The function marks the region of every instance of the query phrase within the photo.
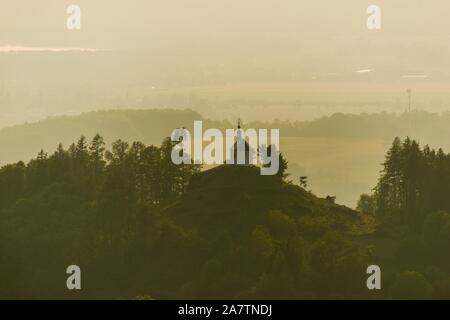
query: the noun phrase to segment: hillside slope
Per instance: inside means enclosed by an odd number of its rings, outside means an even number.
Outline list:
[[[319,198],[296,185],[288,184],[280,180],[275,176],[261,176],[259,168],[251,166],[237,166],[223,165],[195,175],[192,179],[187,193],[174,204],[167,208],[165,212],[176,221],[186,226],[200,228],[205,227],[205,231],[215,233],[218,229],[227,227],[232,228],[248,228],[264,222],[264,215],[270,211],[279,211],[293,219],[298,219],[306,217],[327,217],[328,226],[336,231],[350,232],[355,224],[360,222],[359,213],[347,207],[335,204],[327,200]]]
[[[193,176],[187,193],[162,211],[161,215],[170,219],[179,228],[195,239],[196,244],[181,255],[196,257],[195,267],[191,261],[178,260],[180,265],[189,270],[198,269],[200,273],[185,279],[182,288],[190,287],[192,298],[291,298],[360,297],[364,294],[364,265],[367,260],[365,249],[352,241],[355,230],[362,230],[361,226],[367,223],[356,211],[317,197],[301,188],[285,182],[274,176],[261,176],[258,167],[223,165]],[[185,292],[181,290],[180,297],[186,297]]]

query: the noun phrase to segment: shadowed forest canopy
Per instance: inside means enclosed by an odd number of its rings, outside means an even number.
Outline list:
[[[426,145],[422,149],[418,142],[407,137],[403,142],[396,137],[387,154],[380,177],[373,196],[371,212],[376,212],[384,221],[399,222],[406,228],[418,228],[426,219],[429,213],[441,210],[450,211],[450,199],[449,195],[450,185],[450,156],[441,149],[435,150]],[[366,201],[371,202],[368,197]]]
[[[97,134],[89,144],[84,136],[66,150],[61,146],[51,155],[42,151],[27,164],[20,162],[4,166],[0,171],[0,275],[1,279],[0,296],[4,298],[143,298],[281,298],[356,297],[364,292],[364,266],[368,255],[365,249],[349,239],[362,222],[358,212],[319,198],[299,187],[283,181],[281,176],[261,176],[259,168],[251,166],[222,166],[200,173],[197,165],[174,166],[170,159],[171,142],[166,138],[160,146],[146,146],[139,142],[129,144],[121,140],[115,141],[107,152],[102,137]],[[78,293],[65,290],[65,268],[71,264],[80,265],[83,271],[83,290]]]
[[[250,121],[254,118],[243,118],[244,128],[266,129],[275,128],[280,129],[280,147],[291,163],[288,172],[296,176],[309,176],[308,184],[319,196],[335,195],[338,202],[354,208],[360,194],[370,192],[377,179],[377,173],[384,154],[394,136],[404,137],[411,134],[410,128],[414,128],[414,136],[422,143],[427,143],[431,146],[450,149],[450,143],[443,138],[450,135],[450,120],[447,114],[439,114],[420,111],[397,115],[387,113],[354,115],[350,114],[336,114],[311,121],[283,121],[275,119],[269,122]],[[33,158],[41,149],[51,150],[60,142],[67,147],[81,135],[92,137],[100,130],[107,145],[118,139],[126,141],[140,141],[149,145],[156,145],[176,128],[183,127],[192,130],[194,120],[203,120],[203,128],[227,129],[236,127],[237,117],[241,117],[240,111],[236,111],[234,119],[219,121],[207,118],[203,115],[191,110],[152,109],[154,110],[116,110],[92,112],[74,116],[57,117],[33,123],[7,128],[0,130],[0,145],[2,149],[0,156],[0,166],[22,160],[26,162]]]
[[[390,289],[389,297],[394,298],[422,299],[441,298],[450,299],[450,261],[448,253],[450,249],[450,155],[441,149],[435,150],[426,145],[421,148],[418,142],[407,137],[403,141],[397,137],[388,151],[386,157],[380,177],[372,195],[365,194],[361,196],[358,205],[359,210],[375,217],[380,225],[372,235],[367,235],[361,238],[362,242],[369,241],[374,245],[374,253],[380,257],[380,262],[390,265],[388,275],[394,283]]]
[[[173,144],[167,137],[159,146],[116,140],[107,151],[102,137],[97,135],[89,142],[83,137],[65,149],[61,144],[52,155],[42,151],[28,163],[20,162],[5,165],[0,170],[0,298],[49,298],[78,299],[82,298],[171,299],[221,298],[226,299],[398,298],[405,299],[429,298],[450,299],[450,263],[445,253],[450,249],[448,204],[445,197],[450,176],[448,168],[449,156],[440,151],[419,147],[415,141],[396,139],[386,158],[385,166],[374,194],[362,196],[359,205],[360,212],[335,204],[334,197],[320,198],[303,188],[285,180],[285,175],[261,176],[258,168],[253,166],[223,165],[201,172],[199,166],[189,165],[174,166],[169,157]],[[68,291],[65,286],[67,265],[78,264],[83,272],[83,291]],[[372,264],[380,265],[383,273],[383,290],[369,291],[366,286],[366,267]]]

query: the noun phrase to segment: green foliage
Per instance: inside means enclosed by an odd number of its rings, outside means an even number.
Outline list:
[[[356,209],[362,213],[369,214],[375,214],[377,211],[377,207],[376,199],[373,195],[363,194],[362,194],[359,199],[357,204],[357,208]]]
[[[406,271],[397,275],[396,281],[389,290],[389,297],[392,299],[412,300],[416,300],[431,299],[433,296],[433,288],[430,284],[421,273],[414,271]]]
[[[450,251],[450,216],[447,212],[439,211],[440,212],[435,212],[428,215],[425,220],[422,227],[422,237],[431,259],[439,265],[450,267],[450,259],[446,253]]]
[[[382,173],[375,190],[376,208],[377,214],[387,222],[402,223],[409,228],[416,229],[420,227],[427,213],[439,210],[450,210],[449,198],[446,191],[450,189],[450,155],[445,154],[440,148],[437,152],[426,146],[422,149],[416,141],[406,138],[402,143],[400,138],[396,138],[387,154]]]
[[[139,255],[145,256],[159,238],[167,236],[175,242],[171,248],[182,248],[191,243],[185,239],[189,234],[184,231],[169,233],[171,223],[154,217],[158,207],[185,192],[185,184],[201,167],[186,165],[182,168],[174,167],[167,155],[168,146],[159,148],[136,142],[131,145],[120,140],[113,143],[111,151],[105,151],[103,138],[97,134],[89,144],[84,136],[66,150],[60,144],[55,153],[49,156],[43,150],[26,165],[22,162],[0,168],[0,226],[1,258],[0,275],[3,285],[0,297],[46,298],[53,297],[71,298],[64,290],[64,269],[73,262],[91,270],[86,276],[97,288],[86,293],[91,297],[111,291],[111,297],[119,297],[119,288],[126,283],[126,277],[114,284],[109,280],[128,268],[138,268]],[[173,170],[160,170],[169,167]],[[141,270],[141,277],[146,272]]]
[[[300,187],[286,182],[276,176],[260,176],[259,168],[251,166],[222,166],[200,173],[200,167],[195,165],[174,165],[169,157],[174,143],[165,138],[160,147],[116,140],[107,151],[101,135],[96,135],[89,144],[84,136],[66,150],[60,144],[54,154],[48,155],[43,151],[27,165],[20,163],[5,166],[0,169],[1,206],[0,211],[0,298],[128,298],[132,299],[199,298],[260,298],[289,299],[353,295],[343,292],[339,281],[322,282],[323,278],[335,277],[334,262],[339,270],[361,268],[360,260],[364,258],[363,249],[352,242],[346,234],[357,215],[355,211],[321,200]],[[83,291],[76,293],[65,290],[65,268],[71,264],[80,265],[83,271]],[[336,241],[322,236],[335,227],[343,233]],[[360,279],[348,277],[351,284]]]
[[[268,218],[268,226],[272,234],[279,238],[285,237],[288,238],[292,237],[296,234],[297,228],[292,218],[285,214],[279,211],[270,211]]]
[[[426,146],[421,149],[417,142],[408,138],[403,141],[395,137],[392,147],[388,150],[381,174],[373,195],[362,195],[358,204],[358,209],[363,213],[376,213],[377,219],[381,221],[371,240],[381,245],[374,249],[374,256],[381,261],[386,261],[390,266],[390,272],[398,274],[396,278],[387,279],[390,288],[389,297],[396,299],[429,299],[433,297],[444,299],[449,298],[450,260],[447,253],[450,249],[450,205],[448,193],[450,189],[450,155],[444,153],[442,149],[436,151]],[[420,271],[413,271],[401,272],[406,269]]]
[[[4,166],[0,171],[0,208],[5,207],[11,204],[19,198],[23,193],[25,189],[25,164],[22,162],[18,162],[20,163]]]
[[[428,215],[423,225],[423,236],[425,243],[431,247],[439,251],[446,252],[450,249],[450,214],[446,212],[440,211]]]
[[[360,271],[363,270],[367,260],[367,254],[362,248],[336,232],[332,232],[325,235],[315,242],[311,249],[311,267],[320,284],[319,287],[323,290],[322,294],[332,298],[342,298],[349,294],[355,297],[359,297],[364,294],[365,287],[364,274]],[[326,292],[326,288],[332,286],[335,290]]]
[[[278,176],[260,176],[259,168],[252,166],[219,166],[203,172],[195,165],[174,165],[169,157],[174,143],[166,138],[160,146],[147,146],[140,142],[115,141],[107,151],[102,137],[98,134],[89,142],[84,136],[64,150],[61,144],[52,155],[42,151],[27,164],[21,162],[0,168],[0,298],[97,298],[164,299],[171,298],[200,299],[273,299],[414,298],[449,298],[450,262],[445,254],[450,248],[450,217],[445,208],[445,192],[436,195],[428,191],[445,182],[446,155],[425,148],[421,150],[414,142],[396,140],[389,154],[374,196],[363,195],[358,207],[362,213],[376,213],[385,222],[380,229],[376,224],[366,229],[364,225],[376,218],[371,214],[362,214],[334,203],[334,199],[321,199]],[[84,290],[76,294],[65,290],[65,269],[70,263],[82,266]],[[391,288],[374,294],[366,289],[366,266],[383,262],[382,288]],[[407,232],[399,234],[394,238],[383,232],[388,224],[406,228]],[[428,169],[431,176],[414,172]],[[353,233],[356,227],[370,232]],[[403,273],[403,269],[421,271]]]
[[[299,185],[304,188],[307,188],[308,183],[307,176],[300,176],[299,179]]]
[[[261,259],[264,260],[270,258],[273,254],[275,250],[276,245],[271,235],[265,226],[259,225],[255,227],[252,233],[251,240],[251,244],[254,254],[261,256]]]

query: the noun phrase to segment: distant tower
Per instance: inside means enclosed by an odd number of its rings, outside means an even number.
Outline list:
[[[408,113],[412,112],[411,111],[411,89],[409,88],[407,89],[408,99]]]
[[[238,140],[242,140],[242,133],[241,126],[241,122],[240,118],[238,118],[237,129],[237,135],[236,133],[237,137],[236,136],[237,140],[236,138],[237,142]]]
[[[411,111],[411,99],[412,91],[409,87],[407,90],[408,100],[408,108],[407,112],[408,126],[408,130],[407,134],[408,136],[412,134],[411,121],[411,116],[412,118]]]

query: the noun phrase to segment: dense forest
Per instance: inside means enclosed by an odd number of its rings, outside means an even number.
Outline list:
[[[22,162],[4,166],[0,171],[0,222],[1,292],[2,297],[44,297],[48,294],[55,295],[50,289],[64,273],[56,268],[64,261],[81,261],[94,268],[93,274],[101,277],[102,268],[119,264],[123,269],[123,263],[128,260],[126,256],[115,256],[117,252],[130,249],[135,246],[134,251],[139,248],[135,241],[147,233],[141,219],[151,219],[156,213],[153,209],[185,192],[190,177],[201,168],[196,165],[174,165],[170,157],[173,145],[169,138],[165,139],[160,147],[148,146],[135,141],[132,145],[120,140],[113,143],[110,151],[106,151],[102,136],[96,135],[89,144],[84,136],[66,150],[60,144],[53,154],[49,155],[42,150],[37,157],[26,165]]]
[[[336,204],[334,197],[320,198],[306,190],[307,178],[301,177],[301,186],[291,183],[299,177],[289,177],[283,172],[275,176],[261,176],[255,166],[223,165],[207,170],[194,165],[175,166],[169,158],[173,143],[167,138],[158,146],[116,140],[108,151],[101,135],[96,135],[89,143],[84,136],[66,149],[61,145],[51,154],[42,151],[29,163],[19,162],[3,166],[0,170],[0,298],[125,299],[257,299],[325,299],[450,298],[450,263],[446,255],[450,245],[450,216],[447,212],[449,203],[445,196],[450,178],[450,155],[425,147],[421,149],[416,141],[396,139],[388,154],[374,194],[361,196],[358,211]],[[66,290],[66,267],[73,264],[80,265],[82,272],[82,290]],[[368,290],[366,268],[372,264],[379,265],[382,271],[382,290]]]
[[[27,164],[20,162],[2,167],[0,171],[0,297],[5,298],[293,298],[359,297],[365,293],[365,261],[369,258],[367,250],[351,241],[349,235],[360,221],[358,213],[345,207],[334,204],[332,199],[320,199],[300,187],[283,181],[284,174],[262,177],[258,168],[251,166],[221,166],[202,172],[198,166],[190,165],[174,166],[170,160],[171,140],[165,139],[160,147],[135,142],[130,145],[120,140],[113,143],[110,151],[106,151],[102,137],[97,134],[89,144],[83,136],[66,150],[60,145],[51,156],[43,151]],[[67,291],[65,284],[67,265],[81,265],[83,277],[83,289],[78,292]]]
[[[388,225],[400,225],[405,232],[418,230],[429,217],[431,213],[441,211],[450,211],[450,199],[448,195],[450,188],[450,156],[441,149],[436,150],[432,149],[427,145],[421,148],[418,142],[407,137],[402,141],[397,137],[393,142],[392,147],[388,150],[378,183],[374,189],[374,195],[363,195],[360,200],[359,206],[362,211],[376,213],[379,218]]]
[[[410,293],[406,296],[432,298],[430,297],[450,298],[450,258],[447,254],[450,250],[450,154],[446,153],[441,149],[435,150],[426,145],[422,149],[418,142],[407,137],[403,141],[397,137],[393,142],[392,147],[388,150],[380,177],[372,195],[365,194],[361,196],[358,205],[358,210],[376,216],[380,224],[373,236],[381,251],[392,252],[392,260],[386,263],[395,265],[394,269],[404,268],[409,271],[402,274],[401,280],[409,283]],[[379,240],[387,240],[384,244]]]

